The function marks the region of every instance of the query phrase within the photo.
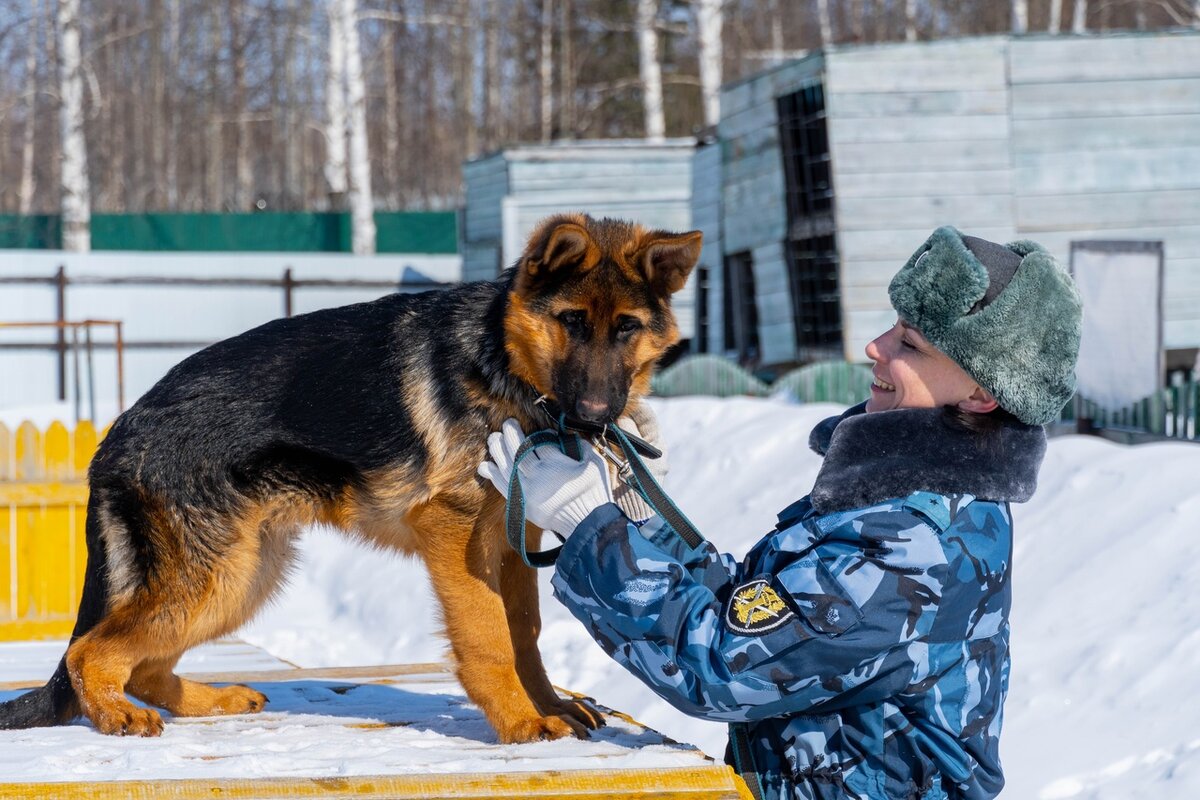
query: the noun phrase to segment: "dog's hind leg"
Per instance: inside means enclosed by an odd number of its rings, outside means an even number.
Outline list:
[[[582,700],[560,698],[547,676],[538,645],[541,624],[536,571],[524,564],[516,552],[506,549],[502,557],[500,583],[515,659],[517,673],[530,696],[543,714],[570,718],[592,730],[605,725],[603,717],[598,711]],[[532,549],[538,549],[542,531],[528,524],[526,534],[527,545]],[[489,493],[489,505],[494,498],[501,511],[496,524],[503,525],[503,503],[498,494]]]
[[[267,700],[266,696],[250,687],[239,685],[216,687],[183,678],[172,672],[181,654],[172,657],[144,661],[134,669],[126,688],[130,694],[149,704],[164,708],[175,716],[188,717],[251,713],[261,711]]]
[[[456,503],[452,498],[442,495],[412,511],[408,517],[442,607],[446,631],[456,663],[458,677],[469,698],[480,707],[502,742],[509,743],[559,738],[568,735],[587,736],[585,727],[572,718],[541,714],[518,677],[500,585],[501,558],[507,546],[488,525],[477,525],[478,500]]]
[[[109,569],[109,575],[121,580],[102,618],[85,634],[71,644],[66,655],[67,667],[83,712],[102,733],[153,736],[162,732],[162,719],[155,710],[134,706],[124,692],[183,716],[260,711],[267,698],[248,687],[213,688],[176,677],[171,670],[185,649],[225,634],[241,625],[277,586],[289,558],[289,534],[272,535],[268,508],[247,508],[236,518],[208,519],[206,528],[183,528],[168,515],[139,506],[125,511],[122,523],[108,531],[114,542],[130,542],[130,547],[113,546],[117,558],[126,558],[125,569]],[[137,544],[142,546],[141,563],[131,558]]]

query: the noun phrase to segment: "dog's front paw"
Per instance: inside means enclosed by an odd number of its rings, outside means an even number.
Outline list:
[[[586,728],[594,730],[605,726],[606,722],[601,712],[589,702],[590,698],[569,698],[560,699],[550,707],[542,710],[546,713],[573,720],[581,724]]]
[[[160,736],[163,730],[163,721],[158,712],[152,709],[139,707],[127,702],[89,710],[89,716],[94,726],[99,732],[110,735],[133,735],[147,737]]]
[[[570,717],[544,716],[520,721],[498,732],[501,742],[506,744],[558,739],[573,735],[584,740],[589,737],[588,731],[582,724]]]

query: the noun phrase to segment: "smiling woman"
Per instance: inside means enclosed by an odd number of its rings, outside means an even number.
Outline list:
[[[613,657],[672,705],[693,716],[731,723],[728,758],[758,797],[801,800],[994,798],[1004,785],[997,749],[1007,685],[1012,532],[1010,504],[1031,498],[1047,442],[1041,426],[1055,417],[1073,391],[1082,310],[1071,279],[1043,249],[1027,241],[1001,246],[941,227],[903,265],[888,289],[899,320],[866,347],[875,375],[869,400],[817,425],[808,441],[826,459],[810,493],[780,512],[778,525],[738,563],[706,543],[689,543],[659,515],[634,523],[612,501],[612,479],[601,457],[589,451],[579,463],[554,450],[513,465],[524,438],[513,422],[488,440],[492,458],[480,470],[503,494],[519,468],[528,520],[567,538],[555,565],[554,593]]]

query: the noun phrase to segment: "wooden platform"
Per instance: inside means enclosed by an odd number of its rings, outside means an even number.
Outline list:
[[[621,714],[605,711],[608,724],[586,741],[568,740],[502,746],[476,707],[469,703],[446,664],[423,664],[346,668],[300,669],[241,642],[222,642],[196,649],[179,668],[191,677],[213,683],[248,683],[268,695],[267,709],[256,715],[168,720],[162,737],[149,739],[100,736],[87,724],[0,733],[0,797],[24,800],[35,798],[114,800],[121,798],[356,798],[363,800],[390,798],[750,798],[734,772],[689,745],[677,744]],[[65,642],[0,644],[0,701],[43,682],[64,650]]]

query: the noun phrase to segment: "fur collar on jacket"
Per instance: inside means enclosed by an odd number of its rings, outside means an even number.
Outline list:
[[[809,447],[826,457],[809,498],[815,511],[824,514],[857,508],[923,491],[945,494],[968,494],[984,500],[1024,502],[1034,495],[1037,476],[1047,445],[1043,427],[1012,422],[993,434],[983,435],[953,428],[943,421],[943,409],[904,409],[866,414],[864,402],[835,417],[824,420],[810,433]]]

